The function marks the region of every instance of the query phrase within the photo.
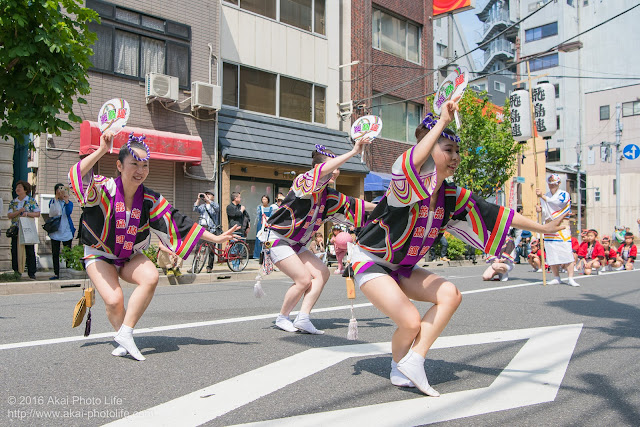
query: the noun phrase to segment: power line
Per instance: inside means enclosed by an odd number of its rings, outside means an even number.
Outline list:
[[[469,80],[468,84],[489,76],[497,74],[529,60],[546,54],[573,39],[581,35],[593,30],[630,11],[640,6],[640,3],[620,13],[578,34],[567,39],[548,50],[537,53],[510,64],[510,65],[495,71],[487,73],[482,73],[483,75],[474,79]],[[639,78],[626,78],[611,78],[592,76],[587,76],[583,77],[577,76],[550,76],[548,77],[565,78],[596,78],[605,80],[609,79],[620,80],[635,80]],[[387,105],[392,105],[407,101],[426,97],[432,95],[437,92],[436,91],[414,97],[405,99],[401,101],[397,101],[390,103],[379,105],[375,107],[381,107]],[[533,13],[517,22],[519,23],[531,16]],[[537,10],[538,11],[553,1],[551,0],[550,1]],[[376,96],[388,94],[389,92],[378,94]],[[468,54],[474,51],[473,50],[467,53]],[[372,97],[364,99],[371,99]]]
[[[470,51],[450,61],[441,68],[445,68],[452,64],[456,61],[470,54],[493,41],[511,29],[515,27],[525,20],[529,18],[543,9],[550,4],[554,2],[554,0],[549,0],[549,1],[525,17],[514,23],[498,34]],[[417,81],[428,77],[436,73],[437,70],[428,72],[421,76],[410,80],[384,92],[364,98],[354,102],[355,105],[359,104],[364,101],[368,100],[388,94],[394,91]]]

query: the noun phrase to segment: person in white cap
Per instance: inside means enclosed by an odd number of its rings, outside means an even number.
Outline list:
[[[568,276],[567,284],[571,286],[580,286],[573,278],[574,268],[574,259],[571,242],[571,231],[568,224],[566,228],[555,233],[548,233],[544,234],[544,242],[546,262],[551,268],[554,278],[548,284],[562,284],[559,271],[561,266],[566,269]],[[536,194],[541,200],[542,214],[546,223],[571,212],[571,202],[569,194],[565,190],[560,190],[559,186],[561,182],[560,176],[556,174],[551,174],[547,181],[550,191],[543,195],[541,190],[536,188]]]

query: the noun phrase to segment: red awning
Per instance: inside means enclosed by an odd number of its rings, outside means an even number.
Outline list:
[[[119,148],[127,143],[130,133],[133,131],[135,136],[146,135],[145,143],[149,146],[151,154],[151,159],[167,160],[190,163],[198,166],[202,160],[202,141],[200,137],[189,135],[146,129],[130,127],[124,127],[114,138],[113,148],[114,153],[118,152]],[[80,127],[80,155],[87,155],[99,148],[101,132],[98,123],[84,120]]]

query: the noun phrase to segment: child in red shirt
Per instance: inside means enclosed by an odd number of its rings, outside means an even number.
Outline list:
[[[630,232],[625,233],[625,239],[624,244],[620,245],[618,249],[618,254],[617,261],[620,265],[618,269],[622,270],[623,266],[626,270],[633,270],[635,259],[637,255],[637,248],[633,241],[634,235]]]
[[[604,251],[604,263],[602,267],[601,266],[601,271],[610,271],[612,270],[617,258],[617,254],[616,249],[610,246],[610,240],[609,236],[604,235],[602,239],[602,244]]]
[[[604,248],[597,240],[597,230],[591,229],[587,231],[585,239],[580,246],[578,252],[578,257],[580,261],[580,267],[584,269],[584,275],[590,275],[594,270],[598,275],[598,270],[604,261]]]
[[[527,259],[529,263],[533,268],[533,272],[541,272],[541,251],[537,240],[532,240],[530,243],[531,247],[531,251],[528,255]]]

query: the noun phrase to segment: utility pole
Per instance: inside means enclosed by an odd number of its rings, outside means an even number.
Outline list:
[[[616,122],[615,135],[616,139],[615,143],[616,151],[616,227],[620,227],[621,223],[620,212],[620,202],[621,198],[620,189],[620,177],[621,145],[620,141],[622,132],[621,113],[621,104],[617,102],[616,107]]]

